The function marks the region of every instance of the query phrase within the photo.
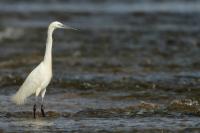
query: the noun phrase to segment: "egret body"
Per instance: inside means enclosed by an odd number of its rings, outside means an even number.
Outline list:
[[[35,103],[36,102],[33,107],[34,114],[34,118],[36,118],[35,112],[36,114],[36,108],[37,98],[40,94],[42,98],[41,110],[43,118],[45,116],[43,104],[43,99],[45,95],[46,91],[46,89],[51,80],[52,76],[52,47],[53,39],[52,37],[54,30],[58,28],[73,29],[73,28],[66,26],[59,22],[55,21],[50,24],[48,28],[47,37],[46,48],[45,55],[43,60],[28,76],[25,80],[24,82],[16,93],[16,94],[12,96],[11,100],[18,105],[24,104],[27,98],[33,94],[35,94],[36,99]]]

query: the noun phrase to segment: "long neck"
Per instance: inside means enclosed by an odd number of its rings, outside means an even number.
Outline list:
[[[54,29],[54,28],[49,27],[48,30],[47,36],[46,49],[44,58],[44,62],[49,65],[52,66],[52,46],[53,40],[52,36]]]

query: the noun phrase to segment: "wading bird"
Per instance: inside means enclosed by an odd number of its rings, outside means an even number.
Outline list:
[[[46,89],[51,80],[52,76],[52,46],[53,40],[52,36],[55,29],[60,28],[68,29],[72,29],[76,30],[76,29],[66,26],[59,22],[55,21],[50,24],[48,28],[47,37],[46,48],[45,55],[43,60],[28,76],[22,85],[16,93],[16,94],[12,96],[11,100],[18,105],[24,104],[27,97],[32,96],[30,95],[35,94],[35,103],[33,107],[33,114],[35,119],[36,117],[36,110],[37,98],[39,95],[40,94],[42,98],[41,109],[42,116],[45,117],[44,107],[43,104],[43,100],[45,95]]]

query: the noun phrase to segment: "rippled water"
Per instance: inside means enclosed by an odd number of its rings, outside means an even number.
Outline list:
[[[200,2],[196,0],[170,0],[166,1],[156,0],[125,0],[121,1],[117,0],[106,0],[102,1],[94,0],[69,0],[49,1],[1,0],[0,5],[0,88],[0,132],[76,132],[89,133],[100,132],[104,133],[135,132],[157,133],[172,132],[200,132],[200,108],[199,104],[200,88],[200,16]],[[9,98],[19,87],[23,82],[29,72],[42,60],[45,46],[47,25],[53,20],[57,20],[74,27],[80,29],[80,31],[67,31],[59,30],[54,33],[53,60],[53,70],[54,76],[52,82],[48,88],[45,99],[45,109],[47,113],[47,118],[42,118],[38,108],[37,120],[32,119],[32,108],[34,101],[34,97],[29,98],[27,102],[24,106],[17,106],[10,102]]]

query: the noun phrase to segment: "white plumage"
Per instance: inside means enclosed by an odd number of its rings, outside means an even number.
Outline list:
[[[52,22],[49,26],[47,36],[46,49],[44,59],[28,76],[24,82],[15,95],[12,96],[11,100],[15,103],[19,105],[24,104],[27,98],[33,94],[35,94],[37,100],[38,95],[41,94],[42,100],[42,102],[46,91],[46,88],[50,82],[52,77],[52,45],[53,41],[52,36],[54,30],[58,28],[73,29],[75,29],[67,26],[66,26],[59,22],[55,21],[56,22]],[[35,119],[36,104],[34,106],[34,117]],[[44,116],[43,106],[42,104],[41,109],[43,116]]]
[[[41,93],[39,92],[45,91],[45,90],[49,83],[51,79],[52,75],[52,71],[50,67],[43,61],[29,74],[25,81],[17,92],[12,98],[12,101],[19,105],[24,103],[27,97],[28,97],[35,93],[36,97],[37,96]]]

